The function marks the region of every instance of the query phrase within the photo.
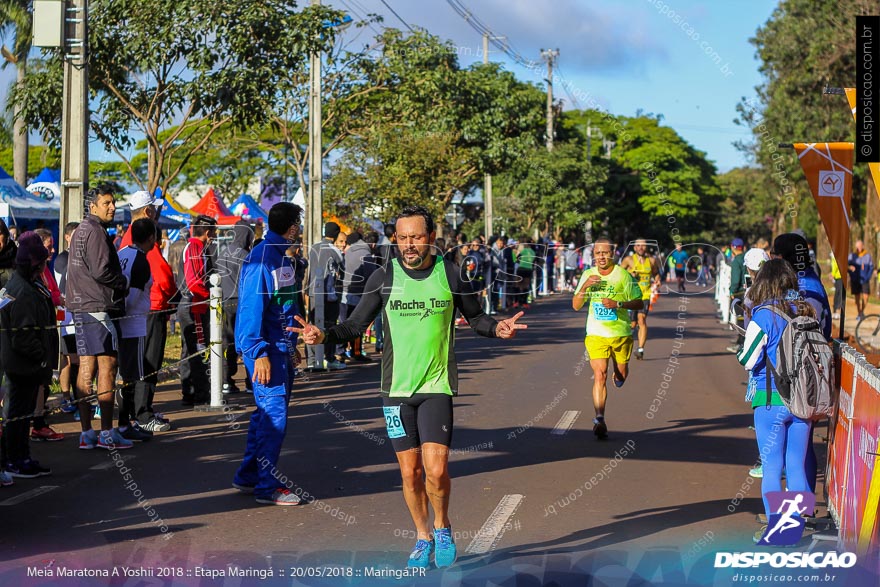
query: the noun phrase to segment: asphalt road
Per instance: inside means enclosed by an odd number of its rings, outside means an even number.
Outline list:
[[[737,569],[713,569],[716,551],[755,551],[751,539],[761,507],[759,482],[747,476],[757,457],[751,411],[743,400],[747,375],[725,349],[731,334],[718,324],[710,295],[663,295],[651,315],[645,361],[634,361],[626,386],[609,390],[607,413],[609,440],[597,441],[592,433],[591,371],[583,356],[583,315],[572,312],[568,295],[555,295],[537,302],[522,320],[530,327],[511,342],[480,338],[467,328],[456,331],[462,391],[456,400],[451,515],[460,558],[452,569],[429,571],[425,578],[395,578],[414,542],[414,531],[400,492],[400,479],[377,397],[378,364],[358,365],[343,372],[310,375],[296,384],[279,471],[315,501],[293,509],[259,505],[229,487],[244,446],[252,396],[231,395],[229,412],[209,414],[181,409],[172,384],[158,395],[159,409],[173,420],[175,429],[122,454],[133,487],[106,452],[76,450],[77,426],[67,415],[55,428],[70,434],[62,443],[33,444],[34,457],[53,468],[53,475],[0,488],[0,585],[250,585],[260,579],[232,575],[236,566],[253,575],[272,573],[270,585],[349,585],[398,584],[541,585],[738,584]],[[85,578],[58,577],[57,570],[64,567],[112,576]],[[805,540],[795,548],[829,550],[835,543]],[[834,584],[855,584],[842,575]],[[34,576],[49,569],[55,576]]]

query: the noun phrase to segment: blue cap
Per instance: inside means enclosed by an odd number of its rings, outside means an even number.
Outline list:
[[[744,242],[742,239],[738,238],[734,238],[731,243],[732,248],[733,247],[737,247],[741,248],[744,247]]]

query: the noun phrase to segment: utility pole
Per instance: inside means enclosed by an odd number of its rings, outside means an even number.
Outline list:
[[[310,246],[320,241],[322,237],[322,161],[323,157],[322,148],[322,87],[321,52],[315,51],[310,54],[310,77],[309,140],[310,156],[307,210],[308,221],[306,227],[306,240]],[[321,5],[321,0],[311,0],[312,7]]]
[[[64,0],[64,33],[62,141],[60,224],[62,228],[69,222],[83,220],[85,213],[85,199],[88,189],[88,137],[89,121],[88,92],[88,29],[87,24],[88,0]]]
[[[310,251],[322,238],[322,161],[323,157],[322,146],[322,93],[321,52],[313,51],[310,56],[310,94],[309,117],[309,144],[310,154],[308,196],[306,204],[307,221],[306,226],[306,241]],[[310,272],[314,273],[314,296],[310,301],[315,313],[314,324],[323,330],[325,324],[324,267],[310,267]],[[314,366],[320,369],[324,367],[325,345],[316,345],[314,351]],[[311,0],[312,6],[320,6],[320,0]]]
[[[554,130],[553,117],[553,65],[559,54],[559,49],[549,50],[541,49],[541,55],[547,64],[547,117],[546,140],[547,151],[553,151]]]
[[[494,233],[493,228],[493,206],[492,183],[492,175],[487,173],[484,177],[485,231],[485,235],[488,240]],[[483,63],[488,65],[489,39],[489,33],[483,33]],[[487,242],[488,247],[492,244]]]

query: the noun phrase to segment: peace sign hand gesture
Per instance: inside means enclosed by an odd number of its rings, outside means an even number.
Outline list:
[[[312,345],[321,344],[325,337],[324,332],[320,329],[306,321],[305,319],[298,315],[294,316],[294,318],[303,328],[287,327],[287,330],[299,334],[303,341],[308,345]]]
[[[528,325],[515,323],[525,314],[521,311],[512,317],[498,322],[496,328],[495,333],[498,338],[507,339],[513,338],[516,334],[517,330],[527,329]]]

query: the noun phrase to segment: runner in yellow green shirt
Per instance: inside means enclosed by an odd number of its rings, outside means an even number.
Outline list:
[[[644,356],[644,349],[647,338],[647,315],[649,311],[653,285],[660,286],[660,269],[656,258],[647,252],[647,242],[643,239],[637,239],[634,244],[634,254],[626,257],[620,263],[621,267],[635,277],[641,290],[643,303],[643,308],[632,312],[634,318],[633,322],[637,322],[638,330],[638,345],[635,355],[638,360],[642,360]]]
[[[595,242],[593,252],[595,266],[583,273],[575,290],[572,306],[576,312],[587,305],[586,334],[585,343],[594,377],[592,392],[596,415],[593,430],[598,439],[607,439],[607,427],[604,420],[609,359],[613,356],[613,379],[615,386],[622,387],[628,375],[628,364],[633,344],[629,310],[638,310],[643,307],[642,292],[636,279],[614,262],[613,246],[609,239],[601,238]]]

